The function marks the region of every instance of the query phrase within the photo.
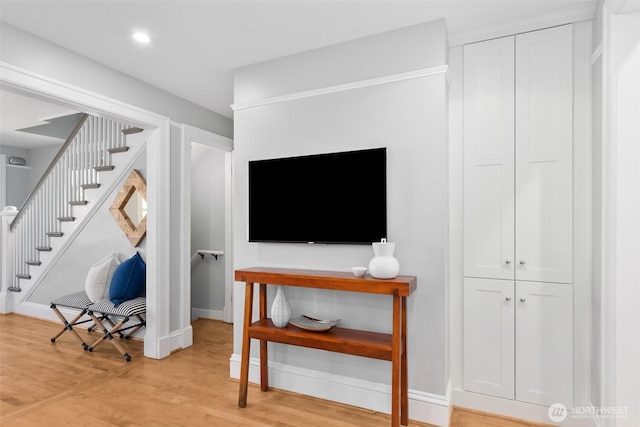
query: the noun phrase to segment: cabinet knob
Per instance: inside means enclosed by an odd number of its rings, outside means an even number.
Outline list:
[[[505,264],[509,265],[510,263],[511,265],[511,260],[507,260],[509,259],[505,260]]]
[[[519,263],[521,265],[525,265],[526,261],[524,260],[520,260]]]
[[[526,300],[525,298],[520,298],[520,302],[524,303]]]
[[[505,301],[510,302],[511,301],[511,297],[507,297],[506,296]]]

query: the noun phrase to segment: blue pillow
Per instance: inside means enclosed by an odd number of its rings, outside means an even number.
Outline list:
[[[115,307],[125,301],[133,299],[143,294],[146,286],[146,264],[138,252],[134,256],[121,263],[116,269],[113,275],[109,291],[109,298]]]

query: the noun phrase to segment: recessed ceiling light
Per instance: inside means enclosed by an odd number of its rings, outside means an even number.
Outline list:
[[[142,32],[135,32],[132,36],[135,40],[141,43],[149,43],[151,39],[150,38],[146,33]]]

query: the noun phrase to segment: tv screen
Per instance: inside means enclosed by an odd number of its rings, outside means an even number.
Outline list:
[[[386,148],[362,150],[275,159],[249,161],[249,242],[275,242],[337,244],[370,244],[387,237],[386,180]]]

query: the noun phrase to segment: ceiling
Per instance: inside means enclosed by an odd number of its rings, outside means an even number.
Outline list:
[[[292,54],[445,17],[451,45],[509,33],[515,29],[534,28],[542,23],[559,22],[568,16],[587,16],[595,10],[596,0],[445,0],[254,0],[136,0],[122,1],[86,0],[0,0],[0,19],[7,23],[230,118],[234,116],[230,107],[233,102],[233,73],[236,68]],[[153,40],[147,45],[136,44],[130,37],[134,30],[146,30]],[[2,126],[7,109],[2,107]]]

